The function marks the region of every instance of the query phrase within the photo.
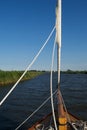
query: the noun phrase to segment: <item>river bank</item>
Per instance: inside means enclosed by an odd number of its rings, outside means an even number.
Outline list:
[[[49,85],[49,79],[50,73],[46,73],[39,76],[33,80],[28,81],[28,80],[20,84],[19,85],[9,97],[0,109],[0,130],[15,130],[19,124],[25,120],[28,115],[29,115],[41,105],[43,101],[44,101],[48,98],[50,94]],[[87,75],[85,74],[61,74],[61,90],[63,93],[64,100],[65,100],[68,111],[75,115],[76,116],[80,119],[86,121],[87,119],[87,99],[86,101],[87,93]],[[38,120],[39,120],[48,113],[52,112],[51,111],[51,108],[50,101],[48,101],[43,108],[38,111],[34,117],[35,118],[30,118],[30,120],[23,125],[24,126],[19,129],[24,130],[25,130],[30,126],[31,126]],[[3,98],[11,88],[12,87],[8,85],[8,88],[7,86],[3,87],[0,87],[0,100],[4,99]],[[54,73],[53,80],[53,91],[55,91],[57,86],[57,73]]]
[[[4,71],[0,70],[0,86],[2,86],[15,83],[20,77],[23,73],[25,71]],[[22,81],[28,80],[34,78],[39,75],[43,74],[45,72],[39,71],[28,71],[24,77],[23,77]]]
[[[14,84],[20,77],[23,73],[25,71],[6,71],[0,70],[0,86],[2,86],[10,84]],[[48,72],[50,71],[41,71],[31,70],[33,71],[28,71],[24,77],[23,77],[22,81],[29,80],[36,77],[37,76],[38,76],[46,72],[50,73]],[[66,74],[87,74],[87,71],[76,71],[68,70],[66,71],[61,71],[61,73]]]

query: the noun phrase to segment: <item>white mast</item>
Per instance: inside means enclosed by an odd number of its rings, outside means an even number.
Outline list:
[[[60,69],[61,55],[61,0],[58,0],[58,4],[56,10],[56,42],[58,45],[58,53],[57,51],[58,55],[57,53],[58,57],[58,63],[56,64],[58,64],[57,68],[58,66],[57,70],[58,68],[58,88],[60,88]]]

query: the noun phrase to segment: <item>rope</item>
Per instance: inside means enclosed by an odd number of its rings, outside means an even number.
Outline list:
[[[68,113],[67,108],[64,101],[63,97],[61,93],[61,91],[59,91],[60,93],[61,98],[63,103],[63,105],[65,109],[67,118],[69,123],[71,124],[71,121]]]
[[[56,38],[55,36],[54,46],[53,46],[52,59],[51,69],[50,82],[50,88],[51,100],[52,112],[54,122],[55,130],[57,130],[57,127],[55,114],[54,107],[53,96],[52,83],[52,76],[53,78],[52,73],[53,69],[54,57],[55,48],[56,42]]]
[[[24,72],[18,80],[13,86],[11,89],[2,100],[0,103],[0,107],[2,105],[7,98],[15,88],[24,76],[30,68],[34,63],[44,48],[48,42],[52,35],[55,29],[55,25],[48,37],[44,44],[37,54],[32,61],[28,66]]]
[[[61,93],[61,91],[59,91],[60,95],[62,99],[63,105],[65,109],[66,113],[66,117],[67,117],[69,123],[70,123],[74,130],[78,130],[77,129],[73,123],[71,122],[70,117],[67,110],[63,97]]]
[[[60,93],[60,95],[62,99],[63,105],[65,109],[66,113],[66,117],[67,117],[69,123],[70,123],[74,130],[79,130],[75,127],[74,123],[71,122],[70,117],[67,110],[63,97],[61,93],[61,91],[59,91]]]
[[[37,113],[35,112],[37,112],[50,100],[51,96],[47,98],[36,110],[23,121],[15,130],[17,130],[24,124],[34,115]],[[53,95],[57,93],[57,90],[52,94]]]

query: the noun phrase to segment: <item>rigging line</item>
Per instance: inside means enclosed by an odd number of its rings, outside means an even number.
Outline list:
[[[60,90],[60,95],[62,99],[63,104],[65,109],[67,118],[69,122],[73,128],[74,130],[78,130],[77,129],[72,122],[71,123],[70,117],[67,110],[63,97],[61,92]]]
[[[51,97],[48,97],[36,110],[23,121],[15,130],[17,130],[24,124],[34,115],[37,113],[35,112],[37,112],[49,101]],[[53,93],[53,95],[56,94],[58,89]]]
[[[67,118],[69,122],[73,128],[74,130],[78,130],[77,129],[72,122],[71,123],[70,117],[67,110],[63,97],[60,91],[60,95],[62,99],[62,100],[66,113]]]
[[[7,98],[15,88],[24,76],[30,68],[34,63],[44,48],[50,39],[55,29],[55,25],[54,27],[49,35],[47,39],[40,50],[39,51],[32,61],[28,66],[24,72],[18,80],[13,86],[11,89],[2,100],[0,103],[0,107],[2,105]]]
[[[60,97],[61,95],[62,100],[66,113],[67,118],[70,124],[71,124],[71,121],[68,113],[67,108],[64,101],[61,91],[59,91],[60,93]]]
[[[50,80],[50,89],[51,101],[52,113],[54,122],[55,130],[57,130],[57,127],[55,113],[54,106],[53,95],[52,82],[53,72],[52,74],[54,61],[54,56],[56,43],[56,37],[55,35],[54,46],[53,46],[52,59],[51,69]]]

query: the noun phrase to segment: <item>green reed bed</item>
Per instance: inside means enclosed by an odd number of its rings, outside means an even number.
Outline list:
[[[4,71],[0,70],[0,86],[2,86],[8,84],[15,83],[20,77],[23,73],[25,71]],[[23,77],[22,81],[26,80],[31,79],[43,73],[44,72],[38,71],[28,71],[24,77]]]

